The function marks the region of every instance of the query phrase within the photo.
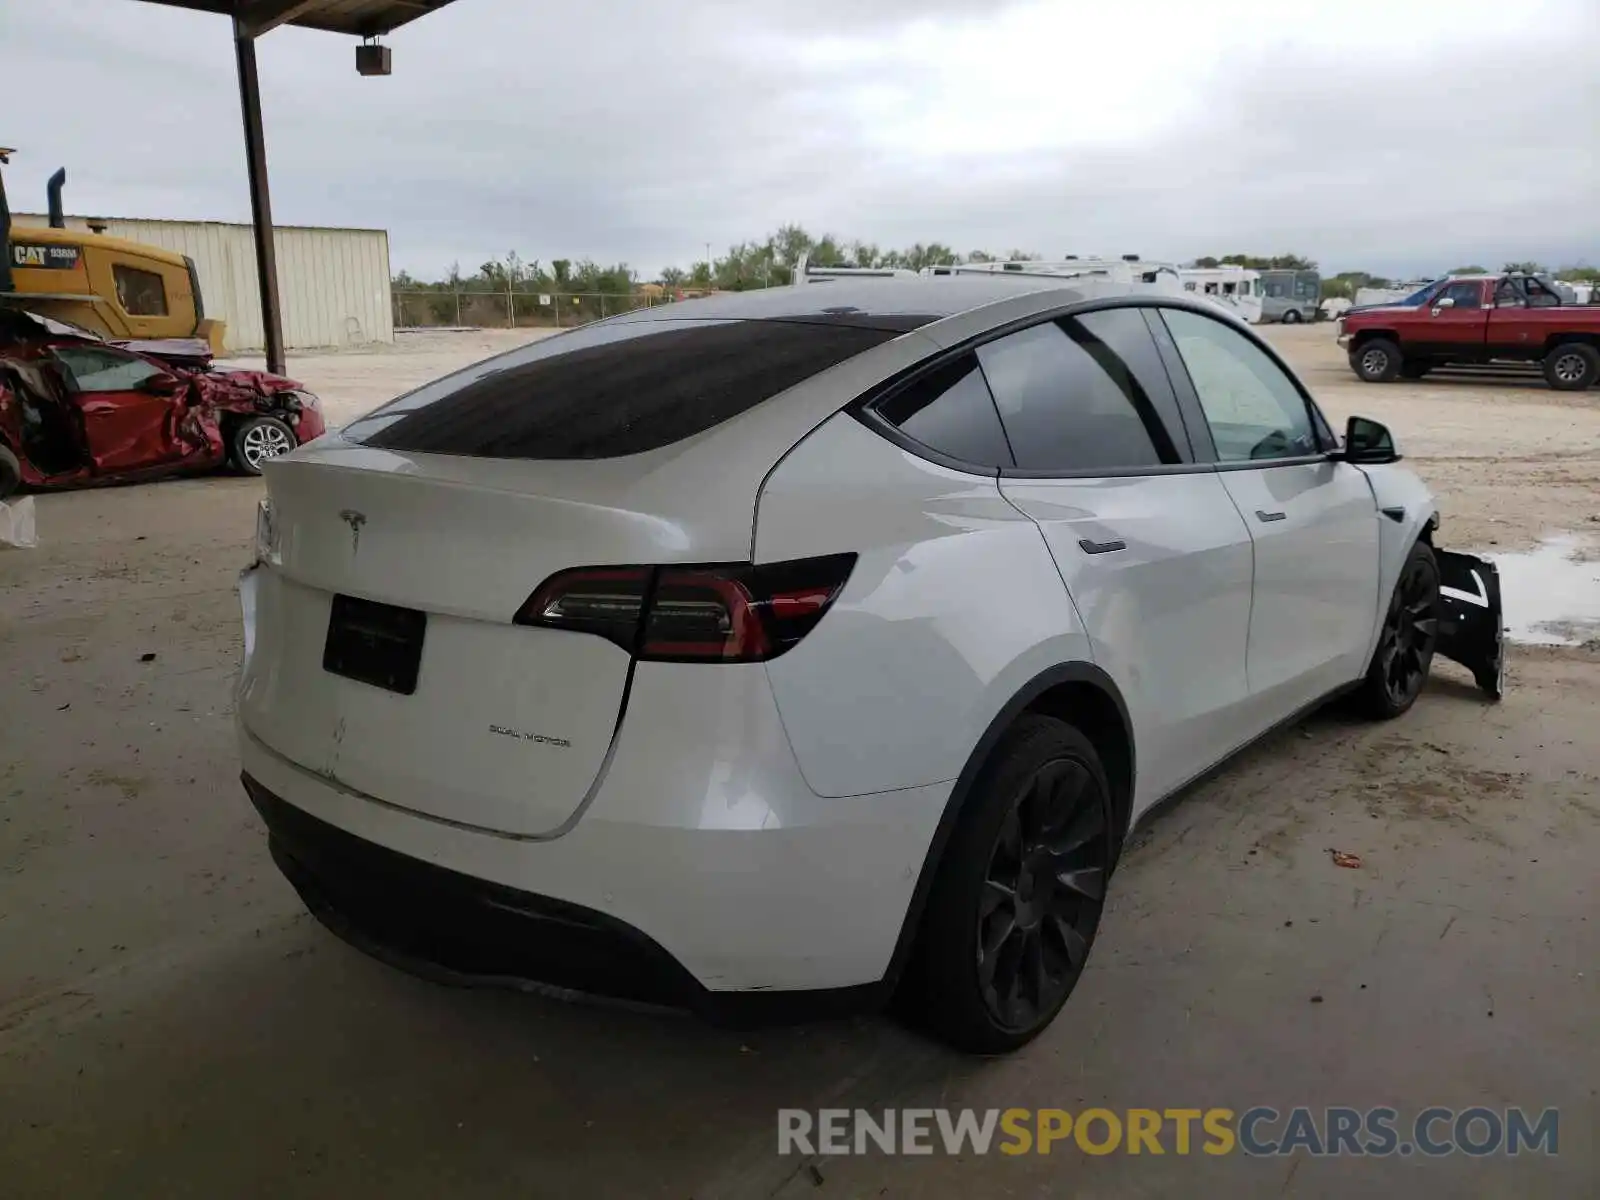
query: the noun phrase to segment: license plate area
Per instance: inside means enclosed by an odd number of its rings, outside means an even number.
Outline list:
[[[415,694],[426,625],[426,613],[342,595],[335,595],[332,603],[323,661],[325,671],[404,695]]]

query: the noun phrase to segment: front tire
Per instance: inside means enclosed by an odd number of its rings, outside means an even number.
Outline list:
[[[1064,722],[1038,714],[1025,714],[1001,738],[979,776],[934,880],[906,987],[916,989],[911,999],[934,1033],[953,1046],[969,1053],[996,1054],[1022,1047],[1050,1024],[1077,983],[1098,930],[1117,844],[1111,789],[1098,753],[1082,732]]]
[[[1350,354],[1350,363],[1357,376],[1365,382],[1374,383],[1385,383],[1393,381],[1400,373],[1404,362],[1399,346],[1389,339],[1375,338],[1358,345]]]
[[[1392,719],[1409,710],[1426,682],[1438,642],[1439,570],[1431,547],[1420,541],[1413,546],[1402,568],[1387,610],[1371,663],[1355,697],[1358,707],[1373,719]]]
[[[1554,347],[1543,360],[1543,372],[1547,382],[1552,389],[1566,391],[1583,391],[1592,386],[1600,376],[1600,352],[1592,345],[1582,342],[1566,342]]]
[[[231,457],[236,468],[244,474],[258,476],[262,473],[262,464],[267,460],[285,455],[297,447],[295,434],[284,421],[268,416],[254,416],[240,422],[234,431],[230,444]]]

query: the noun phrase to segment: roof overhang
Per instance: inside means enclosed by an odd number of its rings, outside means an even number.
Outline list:
[[[416,19],[445,7],[454,0],[143,0],[147,2],[227,16],[236,19],[247,33],[257,37],[283,24],[355,36],[370,37],[386,34]]]

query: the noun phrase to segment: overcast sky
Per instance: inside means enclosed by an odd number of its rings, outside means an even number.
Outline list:
[[[358,78],[350,39],[287,28],[266,36],[259,49],[277,222],[388,228],[393,267],[428,277],[517,250],[524,258],[628,261],[645,277],[789,223],[891,246],[931,240],[968,248],[1188,259],[1206,253],[1299,251],[1331,271],[1358,267],[1401,276],[1508,259],[1600,263],[1600,3],[1595,0],[1339,0],[1046,0],[463,0],[392,35],[393,77]],[[40,209],[47,174],[66,164],[68,211],[101,215],[241,220],[249,217],[229,21],[125,0],[0,0],[0,74],[8,97],[0,142],[21,148],[7,177],[14,209]]]

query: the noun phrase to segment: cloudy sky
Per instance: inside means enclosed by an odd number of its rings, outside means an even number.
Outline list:
[[[276,220],[388,228],[394,269],[428,276],[517,250],[524,258],[627,261],[646,276],[789,223],[892,246],[932,240],[967,248],[1188,259],[1205,253],[1299,251],[1324,265],[1404,275],[1509,259],[1600,263],[1600,4],[1595,0],[1117,0],[463,0],[391,36],[396,74],[384,80],[356,76],[350,39],[288,28],[269,34],[259,45]],[[68,211],[117,216],[249,219],[229,22],[126,0],[0,0],[0,74],[9,96],[0,141],[22,149],[7,177],[14,208],[40,208],[47,174],[66,164]]]

